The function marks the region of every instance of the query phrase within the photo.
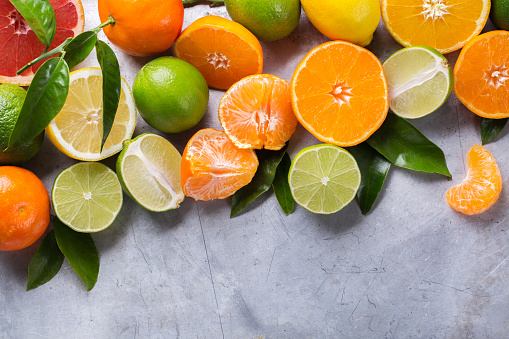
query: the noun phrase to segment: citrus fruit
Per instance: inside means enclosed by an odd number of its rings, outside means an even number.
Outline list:
[[[0,165],[11,164],[16,164],[24,162],[36,155],[39,151],[44,139],[44,132],[42,132],[35,138],[23,145],[6,152],[2,151],[7,148],[10,136],[17,120],[26,96],[26,91],[21,87],[10,84],[0,84]]]
[[[166,139],[156,134],[147,133],[139,136],[132,140],[126,140],[122,150],[117,161],[117,174],[124,191],[141,206],[152,211],[159,212],[177,208],[184,198],[181,185],[180,169],[181,165],[181,155],[173,145]]]
[[[292,110],[290,95],[290,86],[287,81],[273,75],[262,74],[249,76],[234,84],[221,99],[219,107],[219,119],[224,131],[233,143],[240,148],[278,150],[282,148],[292,135],[296,128],[297,120]]]
[[[468,167],[468,172],[466,177],[461,184],[451,187],[447,192],[447,203],[454,209],[465,214],[470,215],[478,214],[484,212],[496,202],[502,190],[502,178],[497,163],[491,154],[483,147],[479,145],[474,145],[470,150],[467,157]]]
[[[133,86],[133,95],[140,114],[147,123],[158,130],[168,133],[175,133],[184,131],[195,126],[202,118],[208,105],[209,93],[207,84],[201,73],[193,66],[187,62],[173,57],[161,57],[147,63],[137,74]]]
[[[470,41],[462,50],[456,62],[454,69],[454,91],[456,96],[466,107],[479,116],[487,118],[496,119],[509,117],[509,32],[505,31],[493,31],[481,35]]]
[[[378,0],[324,0],[320,1],[312,0],[301,0],[302,6],[310,22],[323,34],[332,40],[345,40],[363,46],[367,46],[371,41],[380,20],[380,5]]]
[[[112,128],[101,153],[102,125],[102,74],[100,68],[84,68],[70,73],[69,93],[62,109],[46,128],[47,135],[52,143],[65,154],[75,159],[87,161],[95,161],[103,159],[121,151],[123,141],[132,137],[136,122],[136,109],[129,86],[125,80],[121,78],[121,94],[118,108]]]
[[[261,45],[255,36],[248,30],[238,23],[216,16],[209,15],[195,21],[185,29],[175,43],[174,50],[177,57],[189,62],[202,73],[210,87],[225,90],[245,76],[262,73],[263,65],[263,53]]]
[[[38,68],[42,65],[43,61],[36,64],[29,68],[20,75],[15,75],[17,71],[34,59],[40,56],[44,51],[46,47],[38,39],[25,20],[10,2],[9,0],[0,0],[0,83],[8,83],[23,86],[28,86]],[[56,32],[55,37],[49,49],[50,50],[59,45],[68,37],[73,37],[83,32],[84,28],[84,11],[80,0],[49,0],[54,10],[56,18]]]
[[[471,0],[467,1],[461,0],[381,0],[382,18],[389,33],[401,44],[406,47],[416,45],[424,45],[432,47],[444,54],[460,49],[471,39],[481,32],[487,21],[490,9],[490,0]]]
[[[505,30],[509,30],[509,0],[491,0],[491,5],[490,18],[493,23],[498,29]]]
[[[72,229],[78,232],[88,233],[101,231],[110,226],[118,214],[122,206],[122,189],[116,174],[106,166],[100,163],[94,162],[86,162],[73,165],[59,173],[54,182],[51,195],[54,210],[59,220]]]
[[[253,150],[241,149],[237,148],[228,138],[224,132],[208,128],[200,130],[188,141],[182,157],[181,172],[181,181],[184,194],[197,200],[202,200],[223,199],[235,193],[237,190],[246,185],[251,181],[255,174],[259,163],[256,154]]]
[[[300,0],[259,0],[254,2],[250,0],[225,0],[226,9],[233,20],[239,23],[248,29],[256,36],[260,39],[268,41],[275,41],[283,38],[291,34],[298,24],[300,17],[301,7]]]
[[[102,22],[107,21],[110,16],[116,21],[113,25],[108,25],[103,28],[104,33],[113,44],[128,54],[135,56],[146,56],[164,52],[169,49],[182,30],[184,11],[182,0],[167,0],[163,1],[155,0],[98,0],[99,15]]]
[[[443,105],[448,98],[452,90],[453,84],[453,77],[452,70],[446,58],[435,49],[425,46],[416,46],[412,47],[408,47],[398,51],[389,57],[383,64],[389,90],[389,97],[390,109],[396,114],[402,117],[411,119],[423,117],[433,112]]]
[[[39,178],[31,172],[22,168],[11,166],[0,166],[0,213],[0,251],[13,251],[25,248],[32,244],[45,232],[50,220],[50,203],[48,193],[45,187]]]
[[[288,177],[291,193],[296,202],[303,207],[311,212],[319,214],[329,214],[337,212],[351,202],[355,196],[360,185],[361,175],[357,163],[351,154],[339,147],[328,144],[321,144],[305,148],[296,155],[291,165]]]
[[[389,108],[388,89],[382,65],[378,59],[369,51],[352,43],[341,41],[336,41],[323,44],[310,51],[296,68],[291,81],[291,96],[294,112],[298,120],[310,133],[323,142],[345,147],[358,144],[365,140],[380,127],[386,117]]]

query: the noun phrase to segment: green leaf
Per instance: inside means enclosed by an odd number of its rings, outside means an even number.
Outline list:
[[[287,146],[286,144],[282,149],[277,151],[263,150],[258,150],[257,153],[259,164],[256,174],[250,183],[240,189],[233,195],[230,218],[234,217],[235,215],[244,210],[247,205],[269,189],[273,183],[277,168],[285,153]]]
[[[97,32],[89,31],[85,31],[74,38],[65,48],[65,53],[64,60],[67,62],[69,69],[73,69],[77,65],[85,60],[89,55],[92,51],[97,41]]]
[[[274,191],[279,204],[283,210],[286,215],[290,215],[293,211],[294,205],[294,200],[289,186],[288,177],[291,164],[291,158],[286,151],[283,157],[277,168],[275,176],[272,185]]]
[[[451,175],[447,167],[445,156],[442,150],[423,135],[419,130],[406,120],[390,112],[380,128],[367,140],[368,144],[374,148],[391,162],[397,166],[417,171],[432,173],[436,173],[451,177]]]
[[[103,135],[101,145],[101,151],[111,130],[119,104],[121,88],[121,81],[119,65],[118,61],[114,52],[107,44],[100,40],[97,40],[96,44],[97,58],[102,70],[103,80]]]
[[[481,134],[482,144],[484,145],[490,142],[497,137],[504,128],[509,118],[497,119],[482,118],[481,125]]]
[[[58,272],[61,267],[64,257],[57,244],[54,231],[53,229],[46,235],[39,248],[31,260],[28,267],[28,272],[27,291],[34,289],[44,284],[52,279]]]
[[[8,150],[18,147],[31,140],[42,132],[46,127],[61,110],[65,102],[69,89],[69,70],[65,61],[60,58],[51,58],[46,61],[38,70],[35,75],[28,90],[24,103],[10,137]]]
[[[94,241],[90,234],[86,233],[80,233],[73,230],[64,224],[56,217],[53,220],[53,227],[55,231],[56,239],[59,247],[65,257],[86,286],[88,291],[92,289],[96,283],[99,271],[99,256]]]
[[[43,45],[48,46],[51,44],[55,36],[56,30],[56,19],[54,11],[48,0],[9,0],[12,4],[24,18],[39,40]]]
[[[361,181],[360,186],[357,192],[357,198],[363,215],[365,215],[369,212],[376,200],[381,190],[390,168],[391,164],[387,159],[366,143],[363,143],[349,148],[349,150],[356,160],[361,173]]]

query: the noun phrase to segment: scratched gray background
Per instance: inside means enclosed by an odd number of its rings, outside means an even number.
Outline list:
[[[96,287],[88,293],[67,262],[53,280],[33,291],[25,292],[28,263],[38,245],[20,251],[0,253],[0,338],[137,338],[450,338],[502,338],[508,336],[509,292],[509,238],[507,220],[508,190],[504,189],[498,202],[481,216],[466,217],[447,207],[445,199],[447,189],[465,177],[465,155],[472,145],[480,143],[479,119],[452,97],[437,113],[414,122],[423,132],[444,150],[453,179],[392,168],[375,209],[367,216],[362,216],[355,202],[337,214],[329,216],[312,215],[298,206],[290,217],[281,212],[273,195],[265,195],[240,216],[229,220],[230,200],[197,203],[187,198],[180,209],[161,214],[151,213],[139,207],[126,196],[120,216],[108,230],[94,236],[101,258],[101,269]],[[303,13],[298,29],[289,37],[276,43],[264,43],[265,71],[290,80],[294,68],[308,50],[328,40],[309,23]],[[59,152],[46,139],[42,152],[25,166],[39,175],[49,190],[58,172],[75,162]],[[216,111],[223,92],[212,90],[208,110],[202,122],[189,132],[166,136],[182,151],[188,138],[201,127],[220,127]],[[375,33],[374,42],[369,48],[382,60],[401,47],[388,35],[382,23]],[[508,137],[505,131],[488,149],[498,161],[504,180],[509,174]],[[135,74],[150,58],[132,58],[118,51],[123,76],[132,84]],[[299,126],[291,142],[290,152],[293,157],[299,149],[319,142]],[[185,11],[185,27],[200,16],[210,13],[227,16],[224,8],[215,9],[199,6]],[[96,1],[84,0],[87,29],[99,24]],[[135,134],[154,131],[140,119]],[[92,55],[84,64],[98,66]],[[458,52],[447,56],[453,64]],[[104,162],[113,167],[116,157]]]

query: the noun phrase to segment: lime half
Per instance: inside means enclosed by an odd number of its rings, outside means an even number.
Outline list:
[[[96,232],[106,229],[114,220],[118,214],[122,206],[122,189],[115,173],[106,166],[100,163],[78,163],[62,171],[55,180],[52,191],[52,200],[54,209],[57,216],[61,221],[75,231],[87,233]]]
[[[383,64],[389,90],[390,108],[394,113],[404,118],[413,119],[425,116],[435,111],[444,104],[452,91],[453,83],[453,79],[452,70],[446,58],[436,50],[430,47],[424,46],[413,46],[399,50],[389,57]]]
[[[314,213],[323,214],[329,214],[334,213],[340,210],[353,200],[356,194],[360,184],[361,176],[358,166],[353,156],[345,150],[337,146],[326,144],[311,146],[304,149],[297,154],[292,163],[289,174],[289,181],[291,192],[296,202],[306,209]]]
[[[156,134],[147,133],[139,136],[132,140],[124,142],[123,149],[117,161],[117,173],[123,187],[127,194],[141,206],[151,211],[160,212],[178,208],[180,203],[184,200],[184,196],[181,185],[181,156],[177,149],[166,139]]]

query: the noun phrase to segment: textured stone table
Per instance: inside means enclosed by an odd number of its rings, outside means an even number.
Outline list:
[[[509,272],[508,189],[504,189],[498,202],[487,213],[471,217],[460,215],[448,207],[445,200],[446,189],[464,179],[466,154],[472,145],[480,143],[479,120],[452,96],[439,111],[415,122],[421,131],[444,150],[453,179],[392,168],[378,201],[369,215],[363,217],[355,201],[338,214],[327,216],[312,215],[298,206],[290,216],[283,215],[274,196],[266,194],[239,216],[229,219],[230,200],[197,203],[187,198],[179,210],[158,214],[142,209],[126,196],[121,213],[109,229],[93,236],[100,253],[101,265],[98,283],[89,293],[66,261],[53,281],[26,293],[27,266],[39,243],[21,251],[0,253],[0,338],[265,338],[459,338],[507,338],[509,327]],[[273,43],[262,43],[265,55],[265,71],[290,80],[293,70],[307,51],[327,40],[309,22],[303,13],[298,29],[286,39]],[[24,166],[39,175],[49,190],[57,174],[75,161],[62,154],[46,140],[40,154]],[[223,92],[212,90],[206,116],[198,126],[185,133],[165,136],[182,152],[189,137],[201,127],[220,127],[216,112]],[[381,22],[369,47],[382,61],[401,47],[389,36]],[[505,131],[497,140],[487,146],[499,163],[504,180],[509,175],[508,136]],[[133,58],[115,49],[121,64],[121,72],[131,86],[137,71],[151,58]],[[305,146],[319,142],[299,125],[290,145],[292,157]],[[205,5],[185,10],[185,27],[197,18],[210,13],[227,16],[224,8],[210,9]],[[96,0],[84,0],[87,29],[99,23]],[[135,133],[156,132],[139,118]],[[97,66],[95,56],[91,56],[82,66]],[[456,59],[458,52],[447,55],[452,64]],[[103,162],[113,168],[116,157]]]

